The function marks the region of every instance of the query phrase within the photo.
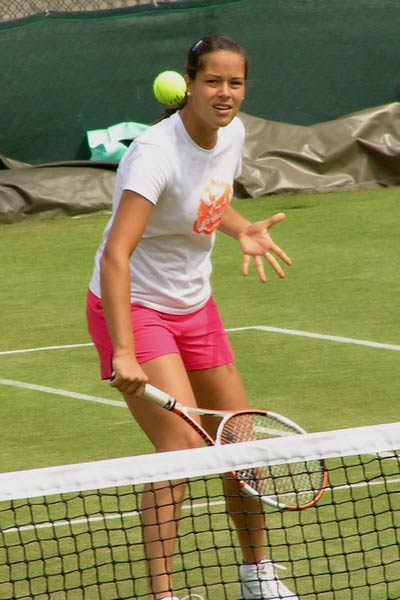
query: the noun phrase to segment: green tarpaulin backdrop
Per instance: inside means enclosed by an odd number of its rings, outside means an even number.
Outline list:
[[[152,97],[152,80],[159,71],[166,69],[182,70],[186,51],[190,43],[207,33],[223,32],[232,36],[245,46],[251,57],[250,82],[243,111],[258,118],[300,125],[308,125],[333,119],[369,107],[387,104],[397,100],[396,86],[400,78],[400,0],[259,0],[199,1],[193,0],[175,4],[159,2],[159,8],[152,6],[77,15],[53,14],[0,25],[0,57],[1,75],[0,108],[0,154],[35,164],[47,162],[90,158],[85,131],[100,129],[126,121],[149,123],[159,117],[162,108]]]

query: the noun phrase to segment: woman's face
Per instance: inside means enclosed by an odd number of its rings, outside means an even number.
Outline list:
[[[187,79],[188,102],[185,107],[187,116],[196,129],[204,129],[204,133],[214,131],[229,124],[240,109],[245,94],[245,59],[239,54],[231,51],[219,50],[205,55],[203,67],[196,75],[194,80]]]

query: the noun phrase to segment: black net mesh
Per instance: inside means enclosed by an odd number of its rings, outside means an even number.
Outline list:
[[[162,590],[176,595],[226,600],[238,597],[240,585],[268,585],[262,597],[284,597],[282,590],[291,590],[293,599],[352,600],[394,600],[400,598],[400,474],[398,449],[366,452],[364,443],[363,454],[328,457],[329,485],[319,502],[314,507],[299,511],[280,511],[229,486],[233,479],[217,474],[199,475],[204,454],[199,450],[199,463],[191,450],[173,454],[171,472],[181,458],[188,476],[179,468],[174,479],[159,481],[166,475],[166,463],[157,456],[147,457],[151,475],[137,478],[130,484],[126,482],[131,471],[137,473],[146,457],[137,457],[119,472],[120,461],[102,461],[83,467],[71,465],[57,473],[57,468],[1,476],[0,507],[0,598],[15,599],[144,599],[149,597],[151,581],[156,585],[158,573],[171,573],[170,587]],[[247,537],[238,542],[240,528],[254,524],[258,522],[269,563],[260,563],[249,582],[240,566]],[[103,474],[116,481],[114,486],[96,490],[72,491],[70,479],[76,472],[77,486],[84,481],[100,481]],[[36,492],[46,487],[55,493],[24,499],[20,495],[31,486],[28,477]],[[15,486],[18,498],[5,500],[5,490]],[[207,448],[207,462],[208,471],[215,448]],[[273,446],[266,444],[264,460],[268,462]],[[47,470],[51,477],[46,485],[40,482]],[[324,454],[333,454],[330,441]],[[247,445],[238,462],[243,465]],[[248,543],[254,549],[255,534]],[[284,448],[290,442],[279,440]],[[231,445],[226,451],[235,452]]]
[[[39,14],[44,14],[62,12],[84,12],[136,7],[144,5],[151,5],[157,8],[160,4],[171,3],[178,3],[182,0],[0,0],[0,22],[19,19]]]

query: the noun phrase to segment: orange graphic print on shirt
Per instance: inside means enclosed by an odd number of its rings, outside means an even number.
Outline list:
[[[193,225],[193,231],[200,234],[211,235],[221,222],[224,210],[229,204],[231,199],[232,193],[231,185],[228,183],[211,180],[209,186],[204,189],[200,202],[198,210],[197,218]]]

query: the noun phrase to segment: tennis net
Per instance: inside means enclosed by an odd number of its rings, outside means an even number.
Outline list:
[[[241,555],[235,532],[227,515],[221,482],[221,473],[272,465],[282,465],[325,458],[329,473],[329,486],[316,506],[300,511],[282,511],[263,505],[267,534],[266,550],[281,581],[301,599],[388,600],[400,599],[400,423],[388,424],[301,435],[287,438],[71,465],[0,474],[0,598],[5,599],[105,600],[150,598],[142,539],[142,497],[144,484],[177,487],[186,479],[187,485],[174,553],[174,595],[213,600],[238,599],[238,573]]]

